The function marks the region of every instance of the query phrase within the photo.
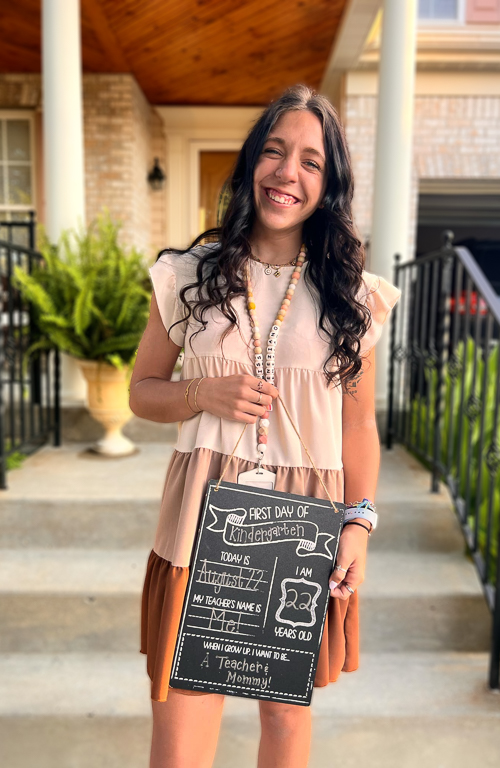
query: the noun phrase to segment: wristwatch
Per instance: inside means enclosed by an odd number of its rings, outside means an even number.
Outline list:
[[[378,517],[377,513],[366,507],[362,507],[353,507],[345,509],[344,518],[344,522],[356,519],[363,519],[367,521],[371,524],[371,531],[375,530],[377,526],[377,521]]]

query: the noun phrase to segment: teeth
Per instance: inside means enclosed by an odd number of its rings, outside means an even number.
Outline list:
[[[295,199],[291,197],[278,195],[269,190],[268,189],[267,193],[269,197],[273,200],[286,205],[293,205],[295,201]]]

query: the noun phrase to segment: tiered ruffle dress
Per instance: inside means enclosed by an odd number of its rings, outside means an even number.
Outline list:
[[[191,555],[208,480],[218,478],[242,431],[244,423],[220,418],[204,411],[178,424],[178,438],[167,471],[155,540],[148,562],[142,597],[141,632],[141,652],[147,655],[147,670],[152,682],[151,696],[154,701],[165,701],[168,693],[170,672],[189,571]],[[289,310],[280,330],[275,359],[275,383],[333,500],[344,501],[344,482],[342,460],[342,394],[339,386],[327,387],[322,365],[330,354],[327,337],[318,328],[319,310],[305,281],[306,261]],[[244,295],[231,300],[241,326],[227,335],[221,349],[220,336],[230,323],[218,308],[211,308],[205,316],[209,324],[188,344],[191,333],[202,326],[192,317],[171,329],[171,339],[185,351],[180,379],[190,380],[195,377],[221,377],[241,373],[254,375],[251,328]],[[273,403],[264,467],[276,472],[275,490],[326,499],[326,494],[280,402]],[[358,591],[346,601],[330,598],[314,686],[324,686],[337,679],[341,671],[352,671],[358,668]],[[166,328],[187,314],[178,294],[183,286],[196,280],[197,254],[193,251],[185,255],[163,254],[150,270],[151,277],[161,317]],[[266,275],[260,262],[249,260],[259,326],[263,339],[267,339],[293,271],[293,266],[282,266],[280,276]],[[365,271],[362,289],[358,298],[370,309],[372,324],[362,340],[362,355],[371,349],[380,337],[383,325],[400,295],[400,290],[384,279]],[[224,475],[225,481],[237,483],[238,473],[256,467],[257,424],[249,424]],[[201,692],[184,691],[188,695],[205,695]]]

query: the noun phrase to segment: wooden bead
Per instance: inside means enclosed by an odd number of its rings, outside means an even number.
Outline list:
[[[268,430],[264,427],[259,427],[258,432],[258,434],[262,435],[266,435],[268,432]]]
[[[300,272],[294,271],[292,274],[292,278],[297,279],[297,281],[300,276]]]
[[[255,347],[254,349],[255,353],[260,354],[262,353],[262,349],[259,345],[259,347]]]
[[[258,439],[258,442],[261,444],[267,444],[267,440],[268,440],[267,436],[264,435],[260,435]]]
[[[248,304],[249,309],[255,309],[256,307],[255,303],[252,301],[251,300]]]

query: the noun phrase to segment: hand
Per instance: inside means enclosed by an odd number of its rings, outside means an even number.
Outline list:
[[[278,390],[270,382],[264,382],[262,389],[262,396],[259,404],[258,378],[249,374],[237,374],[228,376],[207,378],[201,382],[196,400],[200,408],[222,418],[251,424],[256,423],[259,418],[265,417],[268,412],[267,405],[271,404],[278,395]]]
[[[344,584],[348,584],[353,589],[357,589],[364,580],[368,539],[368,526],[362,525],[366,528],[366,532],[361,530],[359,526],[350,525],[345,527],[341,533],[336,561],[336,565],[342,566],[347,572],[334,569],[330,577],[330,583],[334,582],[339,585],[330,590],[331,597],[347,600],[351,595]]]

